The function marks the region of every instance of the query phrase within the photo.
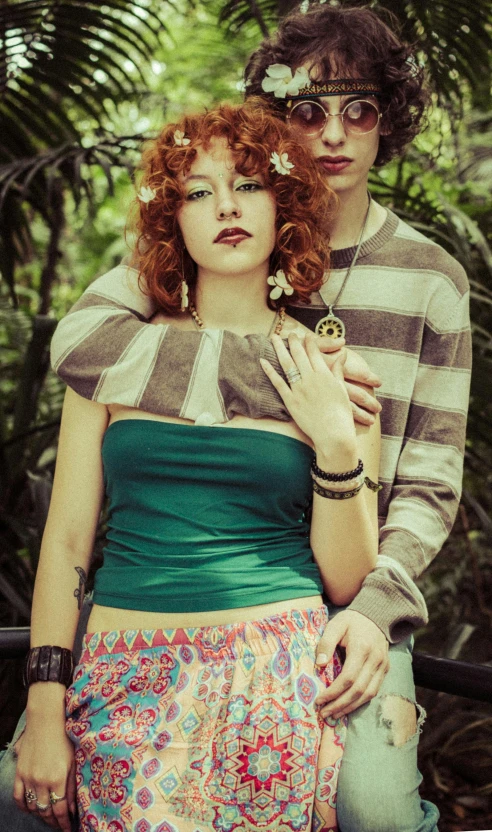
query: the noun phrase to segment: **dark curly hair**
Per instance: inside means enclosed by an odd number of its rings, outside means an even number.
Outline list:
[[[195,158],[198,145],[207,149],[213,138],[225,138],[233,154],[237,171],[246,176],[261,173],[276,202],[276,234],[275,247],[270,259],[271,272],[284,271],[295,291],[292,298],[309,303],[311,293],[319,289],[329,266],[329,247],[326,226],[334,216],[337,199],[327,184],[311,154],[293,137],[286,125],[273,114],[264,99],[252,99],[241,105],[222,104],[201,115],[186,115],[179,122],[167,125],[156,138],[148,143],[142,157],[142,186],[153,189],[155,196],[151,201],[138,203],[137,225],[140,280],[143,291],[151,297],[158,307],[171,314],[179,312],[181,282],[184,274],[192,294],[196,281],[196,267],[186,250],[176,217],[185,197],[181,177],[187,174]],[[271,161],[273,152],[287,155],[293,166],[288,176],[277,173]],[[180,131],[190,143],[176,145],[175,132]]]
[[[420,131],[424,112],[429,100],[429,95],[424,84],[424,71],[416,60],[414,48],[399,39],[397,18],[387,11],[388,26],[371,8],[351,6],[334,7],[327,3],[314,5],[305,13],[294,11],[281,22],[277,32],[261,44],[251,57],[245,70],[246,95],[265,95],[261,86],[268,66],[275,63],[288,65],[294,71],[303,64],[315,72],[313,79],[323,83],[333,78],[363,77],[380,83],[383,92],[378,96],[382,113],[381,130],[390,132],[381,136],[375,164],[381,166],[402,152],[404,148]],[[277,113],[285,118],[286,102],[267,94]]]

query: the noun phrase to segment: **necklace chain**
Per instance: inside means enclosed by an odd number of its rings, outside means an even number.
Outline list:
[[[333,310],[340,298],[352,271],[357,262],[363,241],[365,232],[368,222],[372,199],[371,195],[368,192],[368,204],[357,243],[355,252],[338,293],[332,303],[328,305],[328,314],[318,321],[315,330],[316,334],[336,338],[345,336],[345,325],[338,315],[333,312]]]
[[[271,326],[267,335],[268,338],[273,334],[280,335],[283,325],[285,321],[286,311],[284,306],[281,306],[276,312]],[[197,329],[201,330],[205,328],[205,324],[199,315],[193,302],[190,300],[188,308]]]

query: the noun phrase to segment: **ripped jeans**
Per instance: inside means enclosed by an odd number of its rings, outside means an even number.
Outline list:
[[[389,653],[390,668],[376,697],[349,716],[345,751],[339,777],[337,810],[340,832],[437,832],[438,810],[433,804],[420,798],[418,789],[422,779],[417,766],[417,746],[422,723],[425,715],[415,701],[415,690],[412,672],[412,654],[413,640],[411,637],[398,644],[390,645]],[[418,711],[417,728],[415,732],[414,703]]]

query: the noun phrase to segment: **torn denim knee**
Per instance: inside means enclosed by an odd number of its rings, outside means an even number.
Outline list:
[[[425,710],[416,702],[399,694],[385,694],[380,700],[378,712],[378,725],[386,731],[388,744],[399,748],[403,746],[413,738],[421,734],[426,715]]]

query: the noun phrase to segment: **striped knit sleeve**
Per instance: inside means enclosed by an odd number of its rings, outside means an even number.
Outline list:
[[[439,551],[451,531],[460,500],[471,365],[471,337],[469,321],[469,290],[463,270],[459,267],[459,281],[441,281],[431,299],[426,317],[421,352],[402,447],[389,437],[384,442],[386,458],[381,463],[393,482],[387,515],[380,531],[380,552],[377,568],[367,577],[359,594],[350,608],[362,613],[379,625],[391,642],[399,641],[428,620],[424,599],[414,581],[422,573]]]
[[[149,325],[148,321],[155,310],[149,298],[140,291],[138,285],[138,272],[132,268],[120,265],[93,282],[58,326],[52,339],[51,358],[53,369],[67,384],[83,397],[105,404],[120,404],[159,414],[195,420],[206,412],[218,423],[231,419],[235,412],[257,418],[268,415],[285,420],[288,416],[282,403],[260,366],[259,357],[266,357],[278,368],[278,360],[269,340],[258,336],[240,337],[228,332],[209,329],[199,332],[186,332],[169,325]]]

